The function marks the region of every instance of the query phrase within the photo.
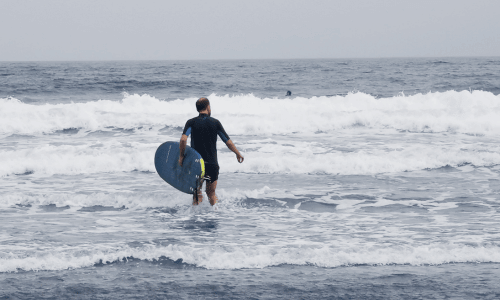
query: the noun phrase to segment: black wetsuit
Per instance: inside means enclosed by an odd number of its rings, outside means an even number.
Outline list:
[[[217,138],[217,134],[225,143],[230,139],[223,127],[220,121],[205,114],[198,114],[200,115],[187,121],[182,134],[189,136],[191,133],[191,147],[195,149],[202,157],[205,163],[206,175],[210,177],[210,182],[214,182],[218,179],[219,167],[217,157],[217,150],[216,146]]]

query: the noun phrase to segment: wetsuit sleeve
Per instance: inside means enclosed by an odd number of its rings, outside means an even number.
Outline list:
[[[192,120],[188,120],[185,125],[183,132],[183,135],[185,135],[189,136],[191,134],[192,124]]]
[[[219,120],[217,123],[217,133],[224,143],[231,139],[230,138],[225,131]]]

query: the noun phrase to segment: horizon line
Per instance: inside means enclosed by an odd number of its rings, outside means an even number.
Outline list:
[[[224,58],[202,59],[108,59],[86,60],[88,59],[80,60],[0,60],[0,63],[11,62],[11,63],[20,62],[136,62],[169,61],[247,61],[270,60],[352,60],[361,59],[359,60],[368,59],[434,59],[465,58],[500,58],[500,56],[479,55],[477,56],[396,56],[388,57],[390,56],[372,57],[349,57],[327,58]]]

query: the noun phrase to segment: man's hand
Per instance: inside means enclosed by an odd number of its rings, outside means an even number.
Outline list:
[[[244,161],[244,158],[237,149],[236,147],[231,140],[228,140],[226,143],[227,147],[236,154],[238,162],[241,163]]]
[[[179,145],[179,153],[180,153],[178,162],[179,166],[182,166],[183,161],[184,157],[184,153],[185,153],[188,136],[184,134],[181,137]]]

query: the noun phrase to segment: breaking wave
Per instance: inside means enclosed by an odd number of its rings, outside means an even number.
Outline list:
[[[364,127],[419,132],[449,132],[483,134],[500,134],[500,96],[485,91],[448,91],[441,93],[420,94],[377,99],[370,95],[361,92],[340,96],[284,99],[272,98],[258,98],[251,94],[228,96],[210,95],[213,116],[219,119],[230,130],[231,134],[263,135],[328,132],[355,127]],[[13,98],[0,99],[0,135],[22,134],[29,135],[48,133],[76,128],[85,131],[109,130],[109,128],[172,127],[182,127],[187,119],[191,118],[195,113],[194,106],[195,98],[181,99],[173,101],[163,101],[149,95],[125,94],[121,101],[102,100],[83,103],[34,105],[25,103]]]

